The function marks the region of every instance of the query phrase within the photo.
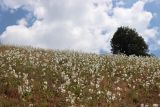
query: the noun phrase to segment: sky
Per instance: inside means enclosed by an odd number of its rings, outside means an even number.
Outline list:
[[[51,49],[58,49],[63,50],[63,49],[80,51],[98,53],[110,53],[111,48],[110,45],[110,41],[118,27],[123,26],[128,26],[132,28],[135,28],[138,33],[142,36],[149,47],[150,53],[160,56],[160,0],[0,0],[0,41],[4,44],[14,45],[29,46]]]

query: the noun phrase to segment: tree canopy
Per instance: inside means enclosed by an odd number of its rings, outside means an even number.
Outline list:
[[[124,27],[122,26],[121,28],[120,26],[114,34],[112,39],[111,40],[111,48],[112,48],[111,50],[113,54],[123,54],[130,55],[145,56],[149,56],[148,52],[149,50],[148,51],[148,46],[145,42],[143,38],[140,36],[139,35],[136,31],[137,30],[128,27]]]

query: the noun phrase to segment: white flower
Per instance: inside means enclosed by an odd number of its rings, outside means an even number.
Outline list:
[[[159,107],[159,105],[157,104],[153,104],[153,107]]]

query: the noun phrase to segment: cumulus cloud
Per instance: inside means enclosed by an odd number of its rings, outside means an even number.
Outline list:
[[[70,49],[79,50],[87,52],[94,52],[99,53],[100,50],[105,50],[110,51],[110,40],[117,27],[124,25],[125,26],[129,26],[137,29],[138,32],[143,35],[146,41],[150,38],[156,37],[157,30],[153,28],[149,28],[150,22],[153,17],[152,13],[144,10],[144,6],[147,2],[146,0],[142,1],[137,1],[131,8],[127,8],[116,6],[118,7],[113,7],[113,0],[53,0],[2,0],[3,5],[4,5],[10,9],[15,9],[22,8],[28,11],[36,17],[36,20],[31,27],[27,27],[27,22],[25,18],[21,19],[17,21],[17,25],[12,26],[8,26],[0,37],[3,43],[7,44],[28,45],[36,46],[44,48],[61,49]]]
[[[144,6],[146,2],[142,1],[139,1],[137,2],[130,8],[126,9],[127,8],[118,7],[113,9],[113,13],[114,13],[113,17],[117,23],[118,21],[119,23],[119,25],[128,26],[133,27],[131,28],[136,28],[139,33],[144,37],[146,41],[149,41],[147,40],[156,36],[157,32],[156,28],[150,28],[150,23],[153,17],[153,14],[150,12],[148,12],[144,10]]]

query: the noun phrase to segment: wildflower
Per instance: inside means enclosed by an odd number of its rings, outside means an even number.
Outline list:
[[[153,107],[159,107],[159,105],[157,104],[153,104]]]

